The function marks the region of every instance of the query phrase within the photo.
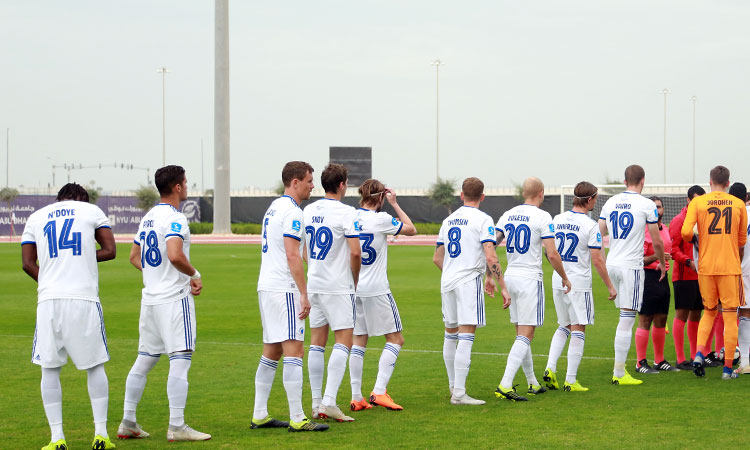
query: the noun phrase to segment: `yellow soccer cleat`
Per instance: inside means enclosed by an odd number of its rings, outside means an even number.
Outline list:
[[[640,385],[644,381],[633,378],[626,370],[622,377],[615,377],[613,374],[612,381],[612,385]]]
[[[46,446],[41,448],[43,449],[40,450],[68,450],[68,447],[66,442],[65,439],[61,439],[53,443],[52,441]]]
[[[555,371],[551,370],[550,368],[546,368],[543,376],[543,380],[545,384],[548,389],[555,390],[559,389],[559,384],[557,380]]]
[[[564,384],[563,390],[566,392],[584,392],[589,390],[589,388],[584,387],[580,385],[580,383],[576,380],[575,382],[571,384],[566,381]]]
[[[94,439],[92,446],[92,450],[107,450],[114,449],[117,447],[111,441],[109,437],[104,437],[100,435],[96,435]]]

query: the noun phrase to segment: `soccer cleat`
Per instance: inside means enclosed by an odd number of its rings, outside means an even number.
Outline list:
[[[51,442],[46,446],[41,448],[43,449],[40,450],[68,450],[68,447],[66,442],[65,439],[61,439],[55,442]]]
[[[584,392],[589,390],[589,388],[584,387],[580,385],[580,384],[577,380],[573,383],[564,382],[563,391],[568,392]]]
[[[319,413],[320,406],[318,406],[312,408],[312,418],[314,419],[318,419],[320,418]]]
[[[736,373],[741,374],[750,374],[750,365],[746,365],[748,366],[742,366],[736,369],[735,370]]]
[[[511,401],[527,401],[529,400],[525,397],[518,395],[516,391],[515,386],[511,388],[505,388],[500,384],[495,391],[495,396],[499,398],[504,398]]]
[[[724,368],[722,372],[722,380],[724,380],[735,379],[739,377],[739,374],[731,369],[730,367],[724,367]]]
[[[266,428],[289,428],[289,423],[272,418],[268,415],[265,419],[259,420],[253,418],[251,421],[251,429]]]
[[[635,368],[637,373],[648,374],[657,374],[660,372],[659,371],[649,366],[649,365],[646,359],[641,359],[643,360],[638,361]]]
[[[140,425],[134,422],[123,420],[118,428],[117,435],[117,439],[135,439],[146,438],[150,436],[150,434],[143,430]]]
[[[463,396],[459,397],[452,395],[450,400],[451,404],[456,405],[482,405],[486,403],[485,400],[475,399],[467,395],[469,394],[464,394]]]
[[[533,385],[529,384],[527,394],[530,395],[536,395],[541,394],[547,391],[547,388],[543,386],[539,385]]]
[[[363,410],[370,409],[373,407],[372,406],[368,401],[363,398],[364,399],[356,400],[352,400],[350,403],[350,407],[351,411],[358,411]]]
[[[394,410],[398,411],[403,410],[402,406],[395,403],[390,396],[386,393],[378,395],[373,392],[371,392],[369,400],[372,405],[385,407],[390,410]]]
[[[614,385],[640,385],[644,381],[637,379],[633,378],[626,370],[624,374],[621,378],[613,375],[611,383]]]
[[[664,360],[664,361],[660,362],[654,366],[655,369],[659,371],[663,371],[674,372],[680,371],[680,369],[671,365],[668,361]]]
[[[100,435],[96,435],[94,439],[92,446],[92,450],[109,450],[117,448],[111,441],[109,437],[104,437]]]
[[[705,377],[704,359],[703,355],[699,352],[697,352],[692,364],[693,373],[698,377]]]
[[[288,429],[289,432],[319,431],[324,431],[329,429],[329,425],[311,422],[308,418],[304,418],[301,422],[290,421]]]
[[[681,370],[692,370],[692,361],[690,360],[684,360],[684,361],[677,363],[676,367]]]
[[[719,359],[716,354],[716,353],[712,351],[712,352],[708,353],[704,358],[703,357],[704,361],[703,363],[704,367],[720,367],[724,365],[723,359]]]
[[[555,372],[548,368],[544,371],[543,380],[545,383],[546,387],[551,390],[555,390],[559,389],[559,384],[556,378]]]
[[[169,442],[182,441],[203,441],[211,439],[211,434],[203,433],[193,429],[186,424],[181,427],[174,427],[170,425],[167,431],[167,439]]]
[[[354,418],[345,415],[340,409],[337,405],[331,406],[321,405],[318,410],[319,417],[324,419],[327,418],[333,419],[339,422],[351,422],[355,420]]]

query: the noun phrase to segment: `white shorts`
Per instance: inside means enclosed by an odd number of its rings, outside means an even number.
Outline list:
[[[350,329],[354,328],[356,319],[355,304],[355,294],[332,294],[310,293],[308,295],[311,306],[309,317],[310,328],[318,328],[327,325],[333,330]]]
[[[106,362],[110,359],[108,351],[106,335],[101,306],[99,302],[75,299],[53,299],[39,302],[37,306],[37,320],[32,349],[32,362],[45,368],[55,368],[63,366],[67,363],[68,355],[78,370],[85,370]]]
[[[543,325],[545,310],[545,299],[544,286],[542,281],[529,278],[514,276],[505,276],[505,283],[511,298],[510,313],[510,321],[516,325],[533,326],[538,327]]]
[[[591,291],[576,290],[572,290],[566,295],[565,290],[553,288],[553,298],[558,320],[558,324],[562,326],[575,325],[594,325],[594,305]]]
[[[740,309],[750,309],[750,274],[743,273],[742,275],[744,295],[745,299],[745,306],[739,306]]]
[[[139,353],[155,356],[165,353],[169,354],[181,351],[195,351],[195,340],[196,325],[194,299],[191,294],[184,298],[173,302],[155,305],[142,305],[139,322]]]
[[[267,344],[278,343],[290,340],[304,341],[304,337],[305,325],[304,320],[299,320],[299,314],[301,310],[299,293],[291,293],[263,291],[258,291],[259,306],[263,330],[263,342]]]
[[[455,328],[461,325],[474,325],[480,328],[485,326],[484,296],[484,292],[482,284],[482,276],[480,275],[475,279],[458,286],[452,290],[441,293],[442,301],[442,308],[443,320],[446,328]]]
[[[617,297],[614,301],[616,307],[620,309],[628,309],[636,311],[640,311],[643,302],[644,280],[644,270],[612,266],[607,266],[607,270],[617,293]]]
[[[402,331],[401,321],[398,309],[392,295],[389,293],[387,294],[369,297],[356,297],[355,304],[356,317],[354,331],[354,335],[382,336],[383,335]]]

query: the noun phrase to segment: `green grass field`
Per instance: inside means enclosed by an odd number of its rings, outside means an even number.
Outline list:
[[[478,330],[467,387],[470,395],[487,400],[483,407],[450,406],[442,352],[443,331],[439,291],[439,272],[431,262],[431,247],[393,246],[390,250],[389,276],[404,326],[405,341],[388,392],[406,409],[397,413],[378,408],[353,414],[357,422],[332,425],[326,433],[289,433],[285,430],[249,430],[253,401],[253,378],[261,352],[261,327],[255,291],[261,254],[257,245],[193,245],[191,259],[204,276],[204,292],[196,301],[198,327],[197,348],[192,364],[186,419],[192,427],[213,434],[213,440],[203,443],[167,444],[165,437],[168,419],[166,384],[168,361],[165,356],[152,372],[138,412],[138,422],[153,435],[144,441],[116,441],[118,449],[199,448],[347,448],[545,448],[568,447],[607,448],[640,447],[684,448],[689,446],[712,447],[743,445],[750,377],[729,382],[720,380],[720,369],[708,369],[706,379],[698,379],[690,372],[640,376],[646,380],[640,387],[618,387],[610,385],[614,334],[618,313],[606,299],[603,284],[595,277],[596,324],[587,330],[585,353],[578,379],[591,390],[586,393],[549,392],[519,404],[495,399],[493,392],[501,377],[514,335],[508,312],[503,310],[498,299],[487,298],[486,312],[488,327]],[[35,321],[36,284],[21,271],[20,245],[0,243],[0,269],[2,325],[0,329],[0,449],[38,448],[48,443],[49,433],[39,391],[40,369],[29,361]],[[141,276],[127,261],[129,246],[120,244],[116,261],[100,264],[100,288],[111,358],[106,367],[110,386],[109,432],[113,437],[121,418],[125,379],[137,352]],[[65,434],[71,449],[86,449],[94,435],[85,375],[70,363],[62,370]],[[541,380],[550,340],[556,328],[547,267],[546,325],[538,330],[532,345],[537,376]],[[365,361],[363,389],[367,395],[375,380],[377,363],[384,340],[372,337]],[[287,420],[288,409],[279,372],[268,404],[272,415]],[[351,398],[347,373],[339,393],[339,405],[344,409]],[[305,411],[310,415],[310,398],[306,367],[304,399]],[[672,341],[668,335],[666,357],[674,362]],[[564,378],[566,349],[557,369]],[[520,369],[515,381],[523,386],[526,381]],[[635,350],[633,344],[628,365],[631,374]]]

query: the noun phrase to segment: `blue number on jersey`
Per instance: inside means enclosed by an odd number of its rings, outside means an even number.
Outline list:
[[[448,253],[451,258],[455,258],[459,256],[461,252],[460,238],[462,233],[460,228],[454,227],[448,230],[448,236],[449,242],[447,247]]]
[[[159,249],[157,233],[152,229],[148,234],[144,231],[140,232],[141,250],[141,264],[143,269],[147,265],[153,267],[158,267],[162,261],[162,257]]]
[[[516,227],[512,224],[508,223],[504,227],[507,232],[506,245],[506,253],[513,253],[517,251],[520,254],[525,254],[530,248],[531,229],[525,224],[521,224]]]
[[[262,242],[262,253],[267,253],[268,249],[267,236],[267,227],[269,223],[269,218],[265,218],[264,221],[263,225]]]
[[[74,256],[79,256],[82,252],[82,241],[81,232],[73,232],[71,238],[71,230],[75,219],[70,218],[65,220],[63,224],[60,236],[58,242],[57,234],[56,221],[53,220],[48,222],[43,229],[44,233],[48,241],[49,258],[56,258],[59,254],[59,250],[71,249]]]
[[[611,213],[609,217],[612,228],[612,239],[626,239],[632,229],[634,222],[634,218],[631,212],[624,211],[620,213],[616,210]]]
[[[360,241],[362,241],[361,245],[362,251],[362,265],[370,265],[374,263],[376,259],[377,255],[376,251],[371,245],[374,240],[374,234],[370,233],[360,233],[359,237]]]
[[[558,252],[561,256],[562,261],[567,262],[578,262],[578,257],[573,255],[576,249],[579,242],[579,239],[577,235],[573,233],[566,234],[561,232],[555,233],[555,238],[559,240],[558,248]],[[565,252],[565,245],[566,239],[570,241],[570,245]]]
[[[310,251],[309,256],[311,259],[324,260],[332,247],[333,243],[333,235],[330,228],[323,226],[316,230],[313,226],[307,226],[305,229],[308,235],[309,247]],[[316,246],[318,249],[317,253],[315,250]]]

